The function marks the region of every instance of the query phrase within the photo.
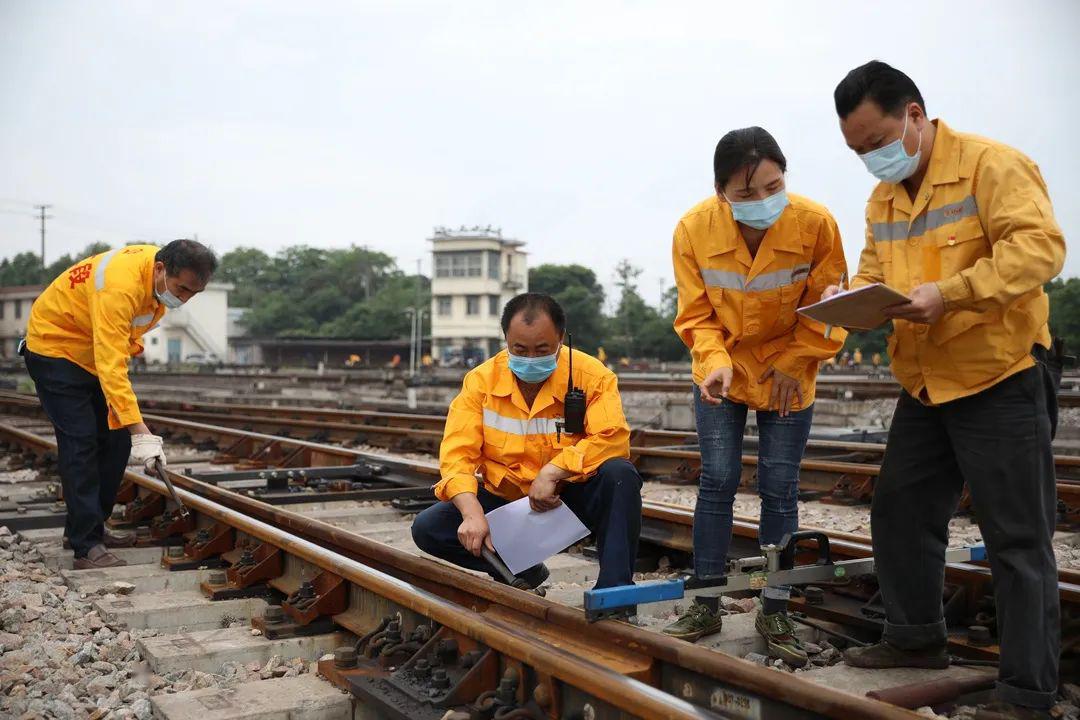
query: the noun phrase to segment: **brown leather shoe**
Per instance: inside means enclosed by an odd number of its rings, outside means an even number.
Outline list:
[[[136,535],[134,532],[116,531],[112,531],[106,528],[104,533],[103,544],[108,548],[121,548],[134,547],[136,543]],[[68,537],[64,536],[62,540],[63,549],[72,549]]]
[[[73,568],[77,570],[86,569],[98,569],[123,566],[127,565],[126,561],[118,557],[112,553],[102,544],[98,544],[89,551],[85,558],[74,558]]]

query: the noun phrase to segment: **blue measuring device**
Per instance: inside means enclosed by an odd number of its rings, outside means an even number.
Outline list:
[[[588,590],[584,595],[584,609],[589,622],[631,613],[637,605],[683,599],[689,589],[699,596],[711,596],[739,591],[759,590],[769,586],[811,584],[817,582],[833,582],[851,576],[873,573],[875,566],[873,557],[832,562],[828,536],[818,531],[800,531],[786,536],[779,545],[762,546],[762,555],[731,560],[728,574],[698,577],[689,575],[669,580],[649,581],[637,584]],[[984,544],[946,550],[946,559],[948,563],[981,561],[987,558]],[[816,542],[816,556],[813,563],[794,565],[796,546],[803,541]]]

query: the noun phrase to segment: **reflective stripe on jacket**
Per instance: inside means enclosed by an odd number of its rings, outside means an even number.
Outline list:
[[[26,342],[29,350],[43,356],[67,359],[98,377],[109,409],[109,427],[115,429],[140,422],[142,417],[128,377],[127,365],[130,357],[143,353],[142,336],[155,326],[166,310],[155,298],[152,285],[154,258],[160,248],[150,245],[131,245],[106,252],[80,261],[56,278],[34,302],[28,322]]]
[[[931,326],[896,319],[888,344],[893,373],[908,392],[923,401],[937,404],[972,395],[1034,364],[1030,352],[1035,343],[1049,348],[1048,299],[1042,287],[1060,272],[1065,258],[1065,239],[1054,217],[1047,189],[1036,164],[1013,148],[981,137],[955,132],[940,120],[934,120],[937,130],[927,173],[913,201],[902,185],[879,183],[868,201],[866,215],[866,242],[852,287],[880,281],[904,293],[923,283],[936,282],[946,303],[946,314]]]
[[[532,481],[543,466],[550,463],[574,474],[570,482],[582,481],[594,473],[604,461],[614,458],[628,458],[630,431],[625,419],[615,374],[594,358],[579,351],[574,352],[574,384],[585,392],[587,406],[584,435],[558,434],[556,424],[563,420],[563,397],[567,388],[569,351],[565,347],[560,350],[556,371],[548,378],[529,409],[507,362],[507,354],[504,350],[469,372],[464,378],[462,390],[450,405],[440,451],[441,481],[435,486],[435,495],[443,501],[463,492],[478,492],[478,471],[486,490],[508,499],[517,499],[527,494]]]
[[[771,367],[799,380],[803,402],[797,408],[805,408],[813,402],[819,362],[837,354],[847,333],[835,328],[828,340],[824,338],[824,325],[797,314],[796,308],[817,302],[826,286],[838,283],[846,268],[841,238],[835,221],[824,207],[798,195],[789,194],[790,204],[765,235],[755,257],[751,256],[728,204],[713,196],[689,210],[676,227],[673,246],[673,263],[680,302],[674,328],[692,353],[694,381],[700,384],[714,369],[733,367],[733,381],[728,398],[756,409],[768,409],[772,379],[760,384],[758,379]]]

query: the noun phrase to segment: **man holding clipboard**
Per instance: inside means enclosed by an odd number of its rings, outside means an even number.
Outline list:
[[[893,372],[902,385],[871,510],[874,553],[887,620],[881,644],[847,651],[847,663],[863,667],[947,667],[948,661],[942,599],[948,524],[967,481],[993,571],[1001,659],[996,706],[980,709],[978,718],[1044,718],[1058,685],[1059,613],[1056,566],[1051,540],[1055,528],[1056,492],[1052,446],[1060,365],[1049,358],[1048,299],[1042,287],[1062,270],[1066,246],[1037,165],[1017,150],[988,139],[955,131],[940,120],[928,120],[922,94],[907,75],[876,60],[851,71],[834,91],[843,138],[880,181],[867,203],[867,238],[852,289],[880,282],[911,299],[883,309],[894,325],[888,344]],[[824,290],[824,299],[838,293],[836,286]]]

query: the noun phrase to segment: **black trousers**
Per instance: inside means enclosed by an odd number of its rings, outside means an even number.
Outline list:
[[[1016,374],[975,395],[930,408],[904,392],[898,402],[872,504],[872,536],[878,576],[887,617],[884,637],[890,644],[911,650],[946,644],[946,630],[943,613],[944,554],[948,544],[948,524],[958,504],[964,482],[968,484],[992,570],[1001,651],[998,690],[1002,701],[1038,708],[1050,708],[1058,682],[1060,618],[1056,563],[1051,541],[1055,529],[1056,493],[1052,440],[1060,375],[1048,368],[1041,352],[1036,366]]]
[[[566,483],[560,492],[560,498],[596,536],[600,568],[595,587],[600,588],[633,584],[633,570],[637,552],[641,518],[641,477],[633,464],[624,459],[611,459],[602,464],[594,476],[582,483]],[[424,510],[413,520],[412,537],[419,548],[430,554],[466,568],[496,574],[484,559],[473,555],[461,545],[457,537],[457,530],[463,518],[453,502],[440,502]],[[510,502],[480,488],[477,497],[486,513]]]
[[[67,512],[65,532],[77,558],[84,557],[92,547],[103,541],[105,520],[110,516],[130,453],[130,434],[126,429],[110,430],[108,426],[107,406],[97,377],[68,360],[43,356],[24,349],[23,354],[28,372],[35,383],[36,391],[46,414],[54,426],[58,449],[58,462]]]

